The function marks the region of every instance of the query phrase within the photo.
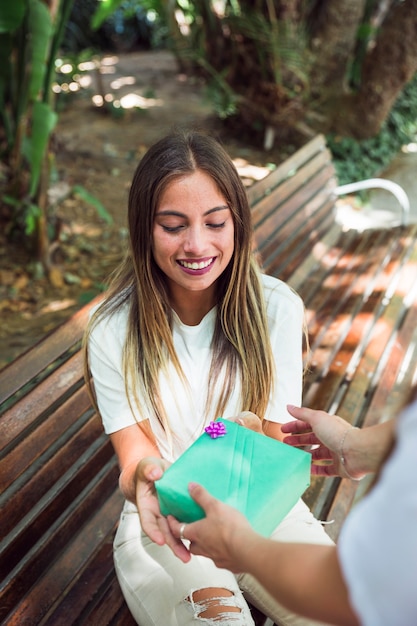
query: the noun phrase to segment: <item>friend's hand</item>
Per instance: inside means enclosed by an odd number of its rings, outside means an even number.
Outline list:
[[[183,560],[187,561],[190,559],[190,555],[181,541],[174,537],[170,530],[166,517],[161,513],[155,487],[155,481],[161,478],[165,470],[169,464],[161,458],[155,457],[145,457],[137,465],[135,474],[136,488],[136,501],[139,513],[142,529],[155,544],[162,545],[167,544],[176,555]]]
[[[331,415],[323,411],[315,410],[288,405],[287,408],[290,414],[297,419],[282,425],[282,431],[289,434],[282,440],[287,444],[297,447],[304,447],[313,446],[312,453],[312,474],[318,475],[331,476],[335,475],[346,476],[346,472],[340,460],[342,442],[348,443],[345,439],[347,432],[351,430],[351,425],[344,419],[336,415]],[[349,477],[361,478],[365,474],[360,467],[356,467],[355,459],[349,456]],[[360,431],[355,430],[350,437],[356,436]]]
[[[179,540],[182,528],[184,538],[190,542],[189,551],[193,554],[211,558],[217,566],[238,573],[239,569],[239,554],[245,551],[243,544],[247,548],[249,538],[257,536],[246,519],[241,513],[211,496],[207,490],[200,485],[190,482],[189,487],[190,496],[205,510],[206,517],[199,521],[183,525],[172,516],[168,516],[168,521],[172,534]]]

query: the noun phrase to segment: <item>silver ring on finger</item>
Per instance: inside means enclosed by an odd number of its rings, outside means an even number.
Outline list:
[[[180,538],[182,541],[186,540],[185,535],[184,537],[184,532],[186,525],[184,522],[180,527]]]

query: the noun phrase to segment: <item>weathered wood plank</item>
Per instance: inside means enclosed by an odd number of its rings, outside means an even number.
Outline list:
[[[91,309],[103,296],[99,296],[76,313],[65,323],[49,334],[47,341],[43,339],[0,371],[0,410],[6,401],[42,373],[46,368],[54,363],[80,341]]]

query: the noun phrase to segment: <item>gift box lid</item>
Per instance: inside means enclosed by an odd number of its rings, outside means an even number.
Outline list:
[[[180,521],[189,523],[204,518],[204,510],[189,496],[188,485],[192,481],[201,484],[215,497],[241,511],[257,531],[265,536],[269,535],[291,509],[310,484],[311,454],[256,432],[228,420],[218,419],[215,424],[224,423],[226,435],[213,438],[205,432],[167,469],[161,479],[155,483],[161,511],[163,515],[171,514]]]

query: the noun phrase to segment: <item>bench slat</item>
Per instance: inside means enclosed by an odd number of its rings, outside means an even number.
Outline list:
[[[50,411],[83,384],[82,369],[82,354],[78,351],[62,366],[57,368],[43,381],[33,388],[30,393],[30,402],[27,401],[27,395],[21,398],[0,417],[1,454],[7,453],[9,446],[17,444],[19,440],[26,432],[34,427],[43,414]]]
[[[45,569],[32,588],[26,589],[22,583],[22,588],[13,600],[14,609],[7,617],[9,624],[41,624],[43,619],[53,607],[57,605],[64,596],[67,588],[71,586],[72,582],[88,565],[92,554],[104,541],[108,541],[114,532],[114,520],[118,518],[121,506],[121,494],[115,490],[112,495],[105,500],[97,511],[83,527],[71,535],[72,539],[66,546],[65,551],[61,554]],[[1,597],[1,610],[8,606]],[[72,623],[70,614],[66,623]],[[23,582],[27,582],[26,576]]]
[[[99,419],[95,416],[87,422],[83,422],[70,439],[63,438],[55,454],[40,460],[38,467],[34,469],[31,467],[18,483],[2,495],[2,507],[5,521],[2,525],[1,534],[2,540],[10,531],[16,538],[22,526],[29,534],[31,539],[36,536],[36,530],[40,524],[40,533],[43,533],[43,525],[47,526],[55,517],[59,516],[63,506],[78,494],[90,480],[90,471],[94,477],[96,472],[95,463],[105,462],[113,456],[113,450],[107,438],[103,433]],[[9,537],[7,543],[11,545],[13,540]]]
[[[374,306],[383,307],[387,297],[387,287],[386,282],[389,275],[390,265],[385,268],[378,265],[378,260],[382,262],[381,255],[377,255],[378,250],[375,254],[367,256],[372,260],[364,266],[363,274],[357,275],[357,267],[349,267],[349,273],[343,277],[346,288],[346,292],[339,288],[336,292],[334,300],[327,301],[327,310],[316,311],[318,304],[309,305],[315,312],[315,316],[309,320],[309,327],[312,337],[312,362],[313,368],[306,380],[306,395],[305,400],[309,406],[316,407],[328,408],[336,391],[340,386],[355,352],[366,342],[367,329],[376,321],[377,317],[369,313],[367,307],[368,298],[364,300],[362,291],[372,284],[378,299]],[[313,395],[308,389],[315,381],[321,379],[324,375],[328,376],[325,385],[319,385],[323,392],[319,397]],[[366,274],[366,265],[371,273],[371,277]],[[398,250],[394,249],[392,255],[398,254]],[[332,385],[330,376],[334,379]]]
[[[396,390],[396,383],[402,370],[404,374],[404,380],[408,380],[407,388],[411,389],[413,376],[417,370],[417,307],[413,306],[407,313],[404,323],[396,334],[389,360],[389,367],[384,367],[363,422],[364,427],[371,426],[384,421],[394,415],[398,415],[404,403],[404,393],[399,394]],[[327,520],[335,519],[334,526],[328,526],[329,535],[336,540],[342,524],[357,496],[358,491],[364,492],[364,487],[344,478],[338,485],[332,502],[327,515]],[[369,484],[371,478],[365,482],[365,489]]]
[[[281,184],[277,193],[272,189],[270,194],[261,199],[258,203],[251,208],[253,224],[254,224],[255,234],[261,224],[271,217],[282,220],[284,222],[291,217],[290,209],[298,210],[305,204],[307,199],[322,191],[327,189],[327,193],[332,196],[333,204],[335,199],[334,190],[335,175],[334,169],[329,160],[328,154],[320,154],[320,162],[314,161],[307,164],[295,173]],[[301,204],[296,198],[301,195]]]
[[[109,538],[103,545],[88,569],[82,573],[66,592],[65,598],[59,602],[58,606],[50,612],[43,626],[53,626],[60,624],[67,623],[67,615],[71,614],[73,621],[87,626],[87,624],[105,626],[110,625],[115,621],[118,625],[135,626],[136,623],[126,605],[119,586],[113,572],[109,570],[108,564],[112,561],[112,542]]]
[[[101,300],[102,296],[98,296],[72,316],[69,320],[48,335],[47,340],[43,339],[30,349],[18,357],[10,364],[0,371],[0,407],[11,397],[62,356],[81,340],[91,309]]]
[[[39,457],[49,450],[50,452],[58,446],[62,445],[62,439],[74,423],[80,428],[79,418],[91,410],[91,403],[85,387],[79,387],[71,397],[66,400],[52,413],[39,423],[35,429],[28,429],[26,436],[21,436],[18,444],[13,447],[2,462],[2,471],[0,475],[0,493],[4,492],[15,481],[20,477],[23,472],[33,465],[33,472],[37,471],[35,463]],[[99,428],[101,432],[101,422]]]
[[[261,258],[261,263],[266,273],[276,276],[285,282],[290,282],[292,274],[299,265],[302,259],[309,255],[313,246],[317,243],[332,224],[333,218],[328,214],[329,202],[325,202],[320,207],[313,219],[309,219],[312,228],[307,233],[299,231],[297,232],[288,232],[288,236],[286,240],[277,242],[276,245],[268,243],[268,247],[263,249],[260,254]]]
[[[285,180],[290,177],[308,162],[324,152],[328,154],[330,160],[330,154],[326,145],[324,136],[319,134],[287,159],[266,177],[247,190],[248,196],[251,206],[256,206],[258,200],[266,195],[270,194],[272,189],[276,188]]]

